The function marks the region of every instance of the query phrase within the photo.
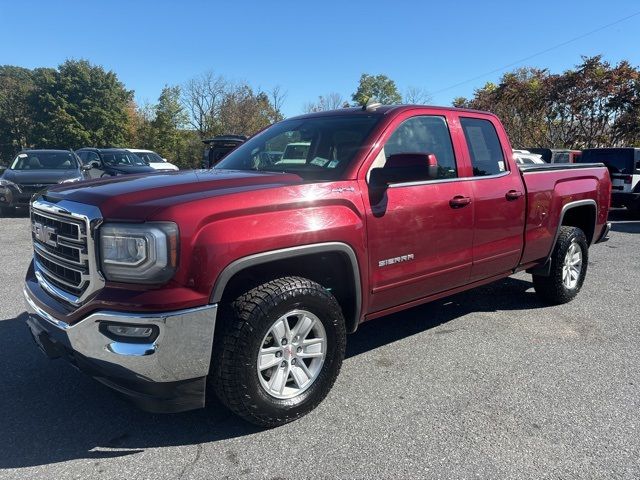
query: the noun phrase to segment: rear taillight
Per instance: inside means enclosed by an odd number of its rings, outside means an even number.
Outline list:
[[[632,182],[632,176],[628,175],[623,177],[625,185],[626,184],[631,184]]]

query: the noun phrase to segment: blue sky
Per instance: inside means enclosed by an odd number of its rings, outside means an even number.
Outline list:
[[[0,0],[0,63],[27,67],[56,66],[68,58],[83,58],[114,71],[129,89],[135,90],[137,102],[155,101],[164,85],[180,84],[209,69],[232,80],[246,81],[256,88],[269,89],[279,84],[287,93],[283,112],[288,116],[301,113],[305,103],[333,91],[350,98],[362,73],[385,74],[394,79],[402,93],[411,85],[431,91],[434,105],[449,105],[455,96],[469,96],[486,81],[497,80],[504,71],[483,75],[640,11],[638,0],[610,1],[538,1],[521,4],[515,1],[364,1],[227,1],[211,2],[183,0],[179,2],[151,1],[58,1]],[[537,66],[559,72],[578,64],[582,55],[602,54],[613,63],[627,58],[634,66],[640,66],[640,14],[627,20],[537,56],[517,65]]]

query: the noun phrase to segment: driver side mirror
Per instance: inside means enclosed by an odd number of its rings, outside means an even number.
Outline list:
[[[438,163],[435,154],[409,153],[400,153],[389,156],[384,167],[372,169],[370,173],[370,186],[380,188],[386,188],[389,184],[431,180],[438,178]]]

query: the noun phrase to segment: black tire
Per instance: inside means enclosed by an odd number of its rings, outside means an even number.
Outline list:
[[[209,381],[220,401],[233,412],[251,423],[266,427],[275,427],[297,419],[314,409],[327,395],[334,383],[340,370],[345,351],[346,341],[345,323],[341,309],[335,298],[319,284],[301,277],[284,277],[263,284],[248,291],[229,304],[222,306],[218,326],[216,330]],[[263,341],[276,321],[292,310],[305,310],[313,314],[319,319],[326,334],[326,350],[324,361],[315,378],[308,388],[292,398],[280,399],[270,395],[260,382],[257,369],[258,355],[263,345]]]
[[[547,303],[555,305],[567,303],[573,299],[579,292],[586,276],[588,263],[588,245],[586,237],[584,233],[580,228],[567,226],[561,226],[557,241],[551,256],[551,267],[549,276],[533,275],[533,282],[535,290],[539,297]],[[582,260],[575,285],[570,288],[566,285],[563,276],[563,269],[569,248],[575,244],[581,250]]]

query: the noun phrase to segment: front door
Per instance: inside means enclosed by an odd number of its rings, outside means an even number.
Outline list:
[[[473,207],[471,182],[459,180],[459,166],[449,132],[447,116],[439,115],[420,115],[398,120],[394,129],[384,135],[371,168],[382,168],[391,155],[402,153],[434,154],[438,163],[437,173],[433,179],[391,184],[382,195],[369,188],[366,201],[371,295],[370,311],[378,311],[468,283],[472,259]]]

